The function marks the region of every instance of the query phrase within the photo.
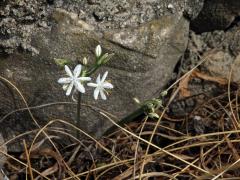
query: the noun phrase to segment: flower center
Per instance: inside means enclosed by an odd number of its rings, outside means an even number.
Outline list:
[[[77,81],[77,78],[76,77],[72,77],[72,81]]]
[[[98,86],[99,91],[100,90],[104,90],[102,83],[99,83]]]

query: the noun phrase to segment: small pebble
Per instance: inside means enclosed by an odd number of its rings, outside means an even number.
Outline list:
[[[174,8],[173,4],[168,4],[167,8],[171,10]]]

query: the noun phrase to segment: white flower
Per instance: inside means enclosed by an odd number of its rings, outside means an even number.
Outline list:
[[[102,53],[102,50],[100,45],[98,45],[95,50],[95,53],[97,57],[100,57]]]
[[[106,96],[104,92],[105,91],[107,91],[104,89],[112,89],[113,87],[114,86],[110,83],[105,81],[106,78],[108,74],[108,71],[106,71],[103,76],[101,80],[100,73],[98,76],[96,80],[96,83],[88,83],[87,85],[95,88],[94,93],[94,99],[97,100],[98,98],[99,92],[100,94],[102,99],[105,100],[106,100]]]
[[[70,95],[73,88],[74,86],[79,92],[84,93],[85,93],[85,89],[83,85],[82,84],[83,81],[89,81],[92,79],[89,77],[79,77],[81,73],[82,66],[80,64],[78,65],[77,65],[72,73],[70,69],[66,64],[65,66],[65,70],[67,74],[69,77],[60,78],[58,81],[58,83],[63,84],[63,89],[66,90],[66,95],[68,96]]]

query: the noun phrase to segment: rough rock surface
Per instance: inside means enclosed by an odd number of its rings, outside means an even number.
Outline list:
[[[125,0],[121,1],[117,0],[60,0],[20,0],[16,1],[10,0],[4,0],[0,2],[0,52],[9,54],[14,52],[14,50],[18,49],[26,51],[29,51],[34,54],[38,54],[38,50],[31,44],[31,34],[37,30],[35,29],[50,29],[53,24],[50,19],[53,12],[56,8],[61,8],[77,14],[78,18],[94,26],[97,31],[104,31],[108,29],[114,29],[130,27],[136,27],[142,24],[165,15],[177,14],[182,13],[186,16],[191,19],[197,16],[203,5],[203,0],[182,0],[178,1],[172,0],[166,0],[162,1],[156,0],[149,0],[145,1],[139,0]]]
[[[81,27],[63,23],[59,24],[48,33],[37,33],[31,41],[39,51],[39,56],[32,56],[24,54],[15,54],[4,60],[1,66],[3,75],[16,83],[19,88],[23,91],[29,101],[36,105],[43,103],[66,100],[64,93],[61,88],[56,82],[58,78],[62,76],[63,72],[54,62],[55,57],[65,58],[73,60],[72,65],[76,64],[77,60],[81,60],[83,56],[91,54],[98,43],[102,44],[105,52],[114,52],[115,55],[109,64],[100,71],[108,70],[111,80],[115,87],[107,102],[100,101],[92,102],[92,91],[85,96],[84,102],[91,103],[109,111],[114,114],[119,118],[123,118],[137,108],[132,98],[137,97],[142,100],[157,96],[161,89],[171,77],[172,72],[178,60],[186,48],[188,31],[188,22],[182,18],[176,19],[172,17],[165,18],[161,20],[155,20],[134,29],[127,29],[120,31],[107,32],[103,39],[99,39],[93,32],[85,33],[81,31]],[[88,109],[84,111],[82,121],[82,127],[89,132],[99,135],[111,124],[107,121],[100,120],[99,117],[94,116],[93,111]],[[55,114],[56,111],[52,110],[47,112],[51,113],[50,117],[62,117],[64,113],[67,117],[74,117],[75,109],[63,107]],[[1,98],[2,102],[6,101],[5,98]],[[149,90],[145,91],[146,87]],[[16,58],[18,62],[16,65]],[[83,46],[82,42],[85,42]]]
[[[198,17],[191,21],[190,28],[194,31],[190,31],[188,46],[183,59],[180,64],[179,68],[179,72],[182,75],[193,68],[203,59],[208,56],[208,60],[199,67],[198,70],[211,77],[219,77],[228,79],[232,68],[231,80],[239,85],[240,81],[239,58],[240,60],[240,38],[239,34],[240,28],[239,16],[240,8],[239,1],[229,0],[230,1],[218,0],[206,0],[203,8]],[[184,117],[193,111],[197,106],[202,104],[211,97],[215,97],[224,92],[225,88],[217,83],[199,78],[193,78],[188,85],[188,90],[190,91],[191,97],[185,98],[176,98],[169,108],[169,113],[177,117]],[[193,127],[200,122],[191,122]]]
[[[185,65],[188,67],[188,70],[197,64],[199,61],[198,55],[196,53],[200,54],[203,56],[208,56],[208,59],[201,67],[203,71],[208,72],[211,76],[218,77],[222,77],[228,80],[230,73],[232,67],[232,75],[231,80],[237,83],[240,83],[240,73],[239,69],[240,57],[240,26],[235,26],[230,30],[226,32],[222,31],[218,31],[202,33],[201,35],[196,35],[193,31],[191,34],[191,38],[188,47],[191,51],[191,55],[189,55],[187,60],[192,66]]]
[[[229,28],[233,25],[238,21],[239,21],[240,13],[240,1],[236,0],[206,0],[205,2],[202,10],[196,19],[191,22],[191,29],[198,33],[207,32],[215,30],[225,30]]]
[[[72,101],[65,97],[60,85],[55,81],[65,73],[54,63],[54,58],[66,58],[71,60],[72,67],[81,61],[84,56],[93,59],[95,45],[102,44],[104,52],[115,53],[115,55],[109,64],[100,71],[108,70],[110,78],[115,87],[107,101],[93,101],[91,89],[84,97],[83,103],[94,105],[108,111],[121,119],[133,112],[137,107],[132,98],[137,96],[141,101],[157,96],[166,83],[171,79],[173,70],[176,64],[185,51],[188,39],[189,21],[184,17],[194,18],[200,9],[202,1],[157,1],[153,0],[145,1],[132,0],[122,2],[116,1],[93,1],[75,1],[70,3],[66,1],[47,1],[32,1],[28,5],[27,1],[4,1],[1,5],[1,12],[11,13],[2,16],[0,38],[6,37],[0,46],[2,53],[7,54],[13,53],[12,55],[0,56],[1,75],[12,81],[22,92],[31,106],[61,101]],[[100,136],[112,124],[104,118],[100,117],[97,111],[83,105],[81,128],[96,136]],[[75,105],[59,105],[32,110],[41,125],[53,118],[60,118],[71,122],[75,117]],[[5,138],[10,138],[19,133],[24,132],[32,127],[36,127],[25,111],[16,113],[1,122],[7,128],[3,129]],[[2,84],[1,105],[1,116],[24,105],[15,92],[9,91],[9,86]],[[9,16],[13,22],[12,31],[8,32],[6,26],[10,23],[4,23]],[[20,47],[31,51],[31,53],[13,50]],[[14,10],[18,13],[27,13],[18,15],[12,14]],[[27,8],[27,10],[18,11],[19,7]],[[39,12],[45,14],[39,16]],[[24,18],[22,22],[18,19]],[[30,21],[25,20],[30,17]],[[32,21],[31,17],[35,17]]]

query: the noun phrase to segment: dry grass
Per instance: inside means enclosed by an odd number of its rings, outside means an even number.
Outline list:
[[[54,119],[50,121],[44,126],[40,126],[30,110],[40,108],[44,106],[50,106],[57,103],[48,104],[35,107],[29,107],[24,97],[14,84],[2,77],[0,79],[11,86],[18,94],[22,99],[25,105],[22,109],[15,110],[2,118],[6,118],[9,115],[18,111],[27,110],[33,120],[38,128],[27,132],[5,142],[2,146],[24,139],[28,135],[34,135],[34,139],[31,142],[24,143],[25,147],[21,154],[12,154],[1,151],[8,158],[3,171],[12,179],[52,179],[62,179],[66,180],[75,179],[158,179],[240,179],[240,156],[239,133],[240,135],[239,112],[239,93],[238,88],[232,89],[229,81],[227,86],[221,86],[223,92],[215,97],[203,96],[203,103],[199,104],[192,112],[183,117],[176,117],[168,113],[167,109],[172,100],[177,98],[179,90],[178,82],[189,74],[182,77],[167,90],[173,89],[165,108],[158,112],[160,117],[157,121],[143,116],[122,127],[115,123],[116,117],[104,111],[94,107],[104,117],[118,127],[116,131],[106,137],[99,140],[95,139],[75,125],[60,119]],[[85,138],[80,140],[75,137],[72,132],[57,126],[62,123],[66,127],[79,131]],[[69,138],[73,142],[67,146],[62,147],[59,141],[60,136],[52,135],[56,133]],[[68,102],[60,102],[60,104],[68,104]],[[46,147],[43,145],[51,143]]]

